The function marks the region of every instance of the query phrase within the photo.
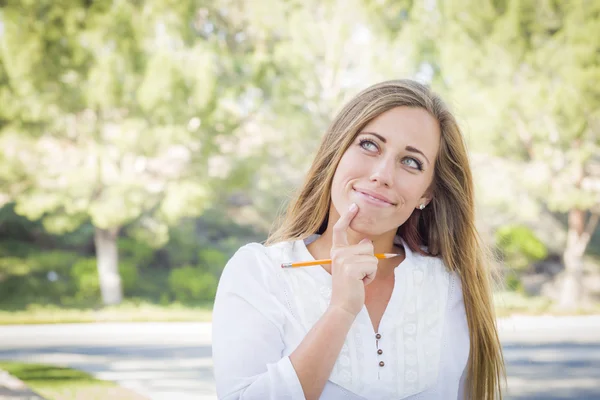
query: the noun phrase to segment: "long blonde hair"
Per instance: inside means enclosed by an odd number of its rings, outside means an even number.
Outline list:
[[[428,255],[441,257],[449,271],[456,271],[461,279],[470,339],[466,396],[471,399],[489,400],[502,398],[502,383],[505,379],[505,367],[497,330],[492,298],[490,266],[488,252],[480,239],[475,224],[475,213],[473,181],[465,144],[457,122],[442,100],[426,86],[410,80],[395,80],[380,83],[365,89],[346,104],[334,119],[324,135],[312,165],[295,198],[291,201],[280,225],[266,240],[267,245],[282,241],[304,239],[315,233],[323,233],[327,226],[331,196],[331,185],[338,163],[359,132],[372,120],[382,113],[399,106],[417,107],[425,109],[438,120],[441,132],[441,141],[431,188],[433,195],[430,205],[423,210],[415,210],[397,232],[405,241],[412,251],[422,253],[421,246],[427,246]]]

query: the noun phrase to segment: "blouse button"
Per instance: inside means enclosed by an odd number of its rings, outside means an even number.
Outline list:
[[[382,367],[386,364],[382,361],[380,361],[379,364],[380,367]]]
[[[377,333],[376,335],[376,339],[381,339],[381,334]]]
[[[377,354],[381,355],[383,352],[381,349],[378,349]]]

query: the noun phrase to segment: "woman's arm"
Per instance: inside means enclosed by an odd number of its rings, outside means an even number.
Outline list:
[[[290,359],[295,369],[307,400],[318,399],[330,375],[336,360],[340,352],[346,337],[355,318],[352,314],[338,307],[330,307],[316,323],[296,349],[290,355]]]

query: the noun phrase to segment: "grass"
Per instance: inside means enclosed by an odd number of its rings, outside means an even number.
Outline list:
[[[544,297],[531,297],[518,292],[508,291],[503,291],[494,294],[494,303],[496,311],[496,315],[499,317],[506,317],[514,314],[539,315],[549,313],[552,308],[552,301]]]
[[[160,305],[150,303],[126,301],[119,305],[99,309],[89,308],[66,308],[55,305],[31,305],[23,309],[13,309],[0,305],[0,325],[25,324],[81,323],[100,322],[210,322],[212,318],[212,305],[195,306],[195,307],[178,304]],[[516,314],[523,315],[559,315],[596,314],[600,313],[600,305],[579,310],[566,312],[559,309],[548,299],[543,297],[533,297],[512,291],[504,291],[495,294],[494,301],[497,316],[504,317]]]
[[[562,310],[548,298],[540,296],[528,296],[522,293],[513,291],[504,291],[495,293],[494,302],[497,317],[506,317],[517,314],[520,315],[552,315],[556,316],[565,315],[579,315],[600,314],[600,304],[590,306],[576,310]]]
[[[0,307],[5,310],[0,311],[0,325],[23,324],[81,323],[92,322],[140,322],[155,321],[167,322],[180,321],[201,322],[210,321],[212,317],[212,307],[208,305],[195,307],[173,304],[165,306],[147,303],[139,303],[125,302],[119,305],[99,309],[87,308],[64,308],[54,305],[30,305],[26,309],[6,311],[6,307]]]
[[[106,399],[117,400],[147,400],[147,398],[119,386],[112,382],[99,380],[84,372],[68,368],[40,364],[0,361],[0,368],[19,378],[29,387],[41,396],[49,400],[102,400]]]

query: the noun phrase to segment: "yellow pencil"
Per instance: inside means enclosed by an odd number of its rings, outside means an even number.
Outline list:
[[[307,261],[301,262],[285,263],[281,264],[281,268],[293,268],[309,266],[313,266],[327,264],[331,264],[332,260],[330,259],[324,259],[322,260]],[[395,257],[401,254],[387,253],[375,254],[378,259],[386,259]]]

